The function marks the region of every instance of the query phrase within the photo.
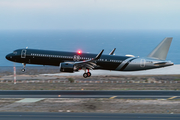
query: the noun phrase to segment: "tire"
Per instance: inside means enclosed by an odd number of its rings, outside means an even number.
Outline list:
[[[87,78],[88,76],[87,72],[86,74],[85,72],[83,75],[84,78]]]
[[[89,72],[87,72],[89,78],[91,75],[91,73]]]
[[[23,69],[21,69],[22,72],[26,72],[25,71],[24,67]]]

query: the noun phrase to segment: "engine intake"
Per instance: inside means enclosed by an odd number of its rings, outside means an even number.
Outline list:
[[[64,63],[60,63],[60,72],[68,72],[73,73],[75,70],[74,64]]]

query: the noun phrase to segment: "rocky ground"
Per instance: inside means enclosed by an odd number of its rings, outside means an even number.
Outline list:
[[[13,75],[4,75],[6,76],[1,76],[0,81],[0,90],[82,90],[80,89],[87,90],[179,90],[180,88],[180,76],[176,75],[160,76],[96,76],[84,79],[82,76],[69,76],[71,77],[63,76],[56,76],[36,75],[17,75],[17,84],[14,84],[13,77],[14,79]]]
[[[144,99],[140,100],[130,99],[109,99],[105,98],[101,99],[88,98],[84,99],[74,98],[61,98],[53,99],[55,98],[51,99],[45,99],[38,102],[30,103],[22,103],[14,102],[19,100],[21,99],[0,99],[0,111],[2,112],[6,111],[11,112],[84,112],[88,113],[86,112],[113,113],[157,113],[176,114],[180,114],[180,100],[152,100],[148,99],[144,100]]]

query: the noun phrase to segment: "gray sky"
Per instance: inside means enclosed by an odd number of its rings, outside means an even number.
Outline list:
[[[63,29],[61,30],[68,29],[128,29],[180,29],[180,0],[0,0],[0,30],[9,29]]]

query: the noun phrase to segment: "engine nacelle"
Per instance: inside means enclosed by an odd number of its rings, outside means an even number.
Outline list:
[[[75,71],[75,69],[74,64],[64,63],[60,63],[60,72],[70,72],[71,73]]]

